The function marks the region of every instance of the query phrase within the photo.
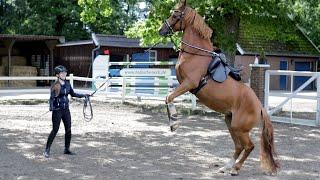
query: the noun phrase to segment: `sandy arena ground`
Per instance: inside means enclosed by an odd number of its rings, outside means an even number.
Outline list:
[[[186,110],[182,115],[183,125],[174,133],[170,132],[167,123],[167,118],[163,102],[145,104],[134,102],[123,104],[119,102],[93,102],[94,118],[91,122],[84,122],[82,114],[82,104],[74,101],[71,106],[73,135],[71,145],[72,150],[78,154],[74,156],[63,155],[64,139],[64,128],[62,123],[59,132],[53,144],[50,158],[46,159],[42,155],[48,135],[51,129],[51,113],[44,114],[48,109],[47,104],[29,105],[16,105],[0,104],[0,179],[6,180],[11,179],[282,179],[320,179],[320,128],[274,123],[275,131],[276,146],[281,162],[282,169],[277,176],[265,176],[259,168],[259,128],[254,129],[252,137],[256,147],[243,167],[239,176],[233,177],[228,174],[221,174],[215,173],[232,155],[234,149],[232,141],[222,117],[218,114],[209,111],[205,113],[199,112],[190,116]]]

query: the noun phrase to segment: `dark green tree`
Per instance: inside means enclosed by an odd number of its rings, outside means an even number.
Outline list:
[[[79,5],[82,7],[81,17],[81,21],[87,24],[89,28],[92,32],[98,33],[113,34],[123,35],[128,26],[130,26],[138,20],[139,13],[142,11],[139,7],[139,3],[143,1],[139,0],[106,0],[102,1],[98,0],[78,0]]]
[[[307,0],[309,1],[301,0],[293,0],[295,1],[290,1],[290,9],[291,15],[295,22],[296,22],[303,28],[305,32],[320,50],[320,0]]]
[[[236,51],[236,48],[235,44],[239,37],[239,31],[240,19],[243,17],[249,17],[254,20],[256,19],[268,17],[289,23],[287,19],[288,5],[285,0],[270,0],[260,1],[244,0],[240,1],[236,0],[231,0],[227,1],[223,0],[205,0],[201,1],[193,0],[188,0],[187,4],[197,10],[197,12],[205,18],[207,23],[214,31],[212,38],[214,44],[224,50],[231,62],[233,64]],[[146,21],[135,24],[127,32],[127,36],[142,38],[142,43],[147,44],[151,44],[160,41],[164,42],[170,40],[167,38],[163,38],[159,36],[157,30],[166,18],[170,15],[170,11],[178,1],[166,0],[153,0],[148,19]],[[278,35],[274,34],[270,34],[267,36],[271,36],[276,39]],[[261,24],[262,28],[265,24]]]
[[[0,5],[2,6],[0,13],[1,19],[0,21],[1,33],[16,34],[50,35],[63,36],[70,40],[75,39],[85,39],[89,37],[89,35],[84,25],[80,20],[80,8],[77,3],[77,0],[45,0],[41,1],[35,0],[19,0],[7,2],[2,0]]]

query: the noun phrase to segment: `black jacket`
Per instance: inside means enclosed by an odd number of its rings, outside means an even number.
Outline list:
[[[86,96],[87,95],[75,93],[71,86],[69,82],[65,81],[65,85],[61,85],[58,81],[53,87],[58,85],[59,86],[61,87],[58,95],[56,93],[54,89],[55,88],[51,88],[50,98],[49,102],[50,106],[50,111],[62,109],[68,109],[69,107],[69,101],[68,97],[69,93],[72,97],[76,97],[81,98]]]

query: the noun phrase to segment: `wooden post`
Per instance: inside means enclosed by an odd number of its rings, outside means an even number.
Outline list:
[[[57,41],[49,40],[50,41],[45,41],[46,44],[50,52],[49,68],[49,75],[55,75],[53,74],[54,72],[53,73],[54,69],[53,71],[54,65],[54,56],[53,51],[58,42]]]
[[[4,44],[5,45],[7,52],[8,50],[8,62],[7,62],[8,64],[6,74],[8,76],[12,75],[11,74],[11,65],[12,57],[11,59],[12,54],[12,50],[13,46],[16,41],[17,40],[10,40],[6,41],[5,39]],[[8,80],[7,82],[8,88],[10,85],[10,80]]]

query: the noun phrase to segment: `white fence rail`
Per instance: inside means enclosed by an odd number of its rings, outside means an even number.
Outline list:
[[[272,116],[272,120],[274,121],[288,123],[303,125],[314,126],[320,126],[320,86],[319,88],[320,82],[320,73],[316,72],[308,72],[294,71],[272,70],[266,70],[265,87],[265,103],[264,105],[268,111],[269,115]],[[315,110],[315,119],[297,118],[293,118],[293,114],[294,110],[300,110],[293,107],[293,103],[292,102],[293,98],[303,99],[305,104],[310,106],[311,100],[316,101]],[[284,75],[288,77],[289,76],[291,81],[290,82],[290,92],[270,92],[270,76],[279,76]],[[275,113],[281,111],[285,104],[290,101],[290,118],[275,116],[273,116]],[[308,80],[295,90],[293,86],[294,84],[294,77],[301,76],[310,77]],[[304,93],[301,93],[303,89],[314,81],[316,81],[316,87],[317,91],[314,93],[308,93],[312,95],[304,95]],[[269,100],[271,96],[280,97],[286,97],[282,102],[272,109],[269,109],[270,104]],[[304,105],[300,104],[300,107]]]
[[[109,94],[116,95],[121,97],[123,102],[124,102],[126,98],[135,96],[138,97],[165,97],[167,93],[171,90],[173,85],[178,83],[176,79],[172,77],[167,78],[169,79],[164,80],[160,78],[156,78],[153,80],[146,80],[145,83],[148,83],[158,85],[162,84],[164,86],[150,87],[130,87],[130,85],[135,85],[137,79],[133,77],[113,77],[105,80],[107,81],[106,86],[103,91],[97,91],[101,94],[108,96]],[[6,76],[0,76],[0,81],[24,80],[56,80],[56,77],[41,76],[31,77],[12,76],[8,77]],[[74,87],[74,81],[92,82],[96,80],[92,78],[74,76],[71,73],[67,78],[70,82],[71,86]],[[191,100],[192,104],[192,108],[196,108],[196,97],[190,93],[185,95],[181,96],[182,99],[186,99]],[[143,91],[143,89],[148,90],[152,90],[156,93],[153,94],[140,92],[136,92],[136,88]],[[113,87],[112,85],[117,85],[117,87]],[[11,90],[14,91],[16,90]]]
[[[131,65],[176,65],[176,63],[175,62],[161,61],[157,61],[155,62],[109,62],[109,66],[116,65],[124,65],[122,66]]]
[[[56,77],[40,76],[30,77],[14,76],[0,76],[0,81],[4,81],[19,80],[55,80],[58,78]]]

